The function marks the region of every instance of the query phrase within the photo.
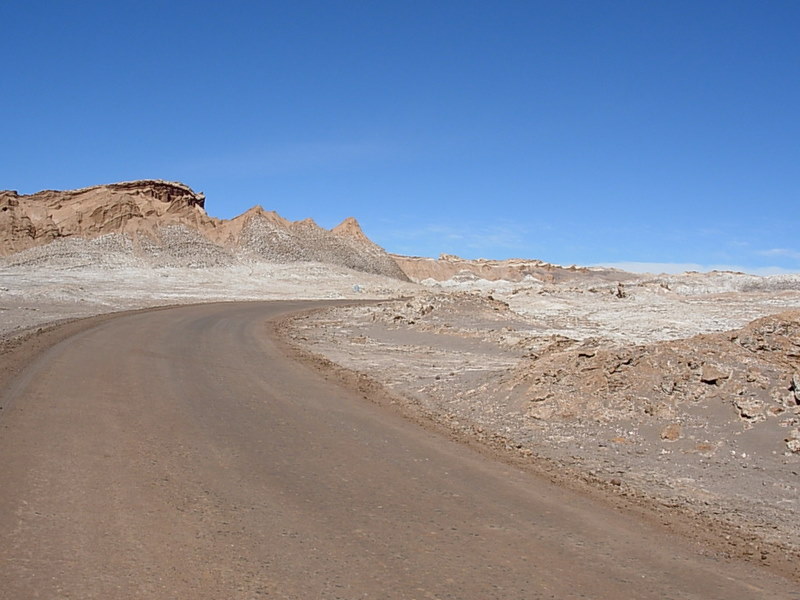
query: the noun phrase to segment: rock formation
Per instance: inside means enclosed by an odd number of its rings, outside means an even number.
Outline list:
[[[778,436],[784,436],[789,451],[800,452],[800,395],[794,392],[800,383],[800,311],[790,311],[755,320],[743,328],[723,333],[703,334],[686,339],[623,347],[609,347],[594,338],[580,342],[564,338],[554,339],[551,345],[531,355],[500,385],[526,404],[528,418],[552,422],[573,419],[578,415],[591,416],[600,421],[629,422],[650,418],[674,419],[688,404],[697,411],[710,405],[731,405],[730,417],[735,415],[749,426],[759,423],[772,423]]]
[[[207,216],[204,210],[204,195],[196,193],[183,184],[152,180],[96,186],[72,191],[44,191],[31,195],[21,195],[13,191],[0,191],[0,254],[6,255],[50,242],[60,237],[79,237],[89,239],[110,233],[150,233],[159,227],[179,224],[202,230],[215,227],[215,220]]]
[[[442,254],[438,259],[419,257],[392,255],[395,261],[411,280],[418,282],[428,279],[443,281],[462,276],[471,276],[491,281],[503,280],[517,282],[532,278],[547,283],[553,283],[572,280],[591,274],[593,280],[603,280],[616,281],[636,278],[634,275],[612,269],[601,269],[571,266],[564,267],[537,260],[516,259],[500,260],[474,259],[465,259],[454,255]]]
[[[75,249],[67,242],[94,239],[111,235],[125,237],[109,244],[137,254],[153,266],[219,266],[241,261],[293,262],[312,261],[331,264],[405,280],[406,276],[386,252],[367,238],[354,218],[349,218],[330,231],[320,227],[310,219],[293,223],[258,206],[231,220],[216,219],[207,215],[204,208],[205,197],[183,184],[158,180],[145,180],[89,187],[71,191],[43,191],[28,196],[12,191],[0,191],[0,256],[10,256],[11,263],[41,262],[42,253],[35,249],[62,240],[62,247],[53,249],[62,257]]]

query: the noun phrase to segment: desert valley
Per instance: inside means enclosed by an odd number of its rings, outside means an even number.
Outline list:
[[[329,231],[310,220],[291,222],[258,206],[229,221],[207,216],[204,197],[183,184],[149,180],[27,195],[0,191],[0,329],[4,354],[62,324],[101,314],[177,304],[262,300],[330,299],[347,302],[285,318],[277,328],[298,359],[425,427],[482,450],[504,461],[640,514],[702,544],[721,557],[738,557],[797,580],[800,572],[800,275],[759,276],[730,272],[647,275],[594,267],[560,266],[537,260],[468,260],[443,254],[438,259],[392,255],[371,241],[351,217]]]

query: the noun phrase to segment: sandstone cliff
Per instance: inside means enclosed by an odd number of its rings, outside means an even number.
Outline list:
[[[6,255],[35,246],[46,244],[60,237],[80,237],[89,239],[109,233],[151,232],[159,227],[180,224],[199,229],[213,228],[216,220],[207,216],[204,210],[204,195],[196,193],[183,184],[152,180],[95,186],[71,191],[46,190],[32,195],[21,195],[13,191],[0,191],[0,254]]]
[[[0,191],[0,256],[15,255],[8,260],[13,264],[42,263],[48,254],[39,249],[46,246],[61,258],[73,252],[74,243],[109,236],[123,236],[105,246],[134,254],[152,266],[215,266],[254,261],[285,262],[312,261],[331,264],[405,280],[406,276],[386,252],[367,238],[354,218],[349,218],[332,230],[326,230],[310,220],[291,222],[258,206],[231,220],[216,219],[207,215],[204,208],[205,197],[184,184],[157,180],[142,180],[89,187],[70,191],[47,190],[30,195],[21,195],[14,191]]]

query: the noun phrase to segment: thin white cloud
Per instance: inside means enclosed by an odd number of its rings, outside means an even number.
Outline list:
[[[619,262],[599,263],[591,266],[614,268],[635,273],[668,274],[678,274],[690,271],[704,272],[715,271],[731,271],[763,276],[799,273],[800,269],[788,269],[776,266],[757,267],[737,265],[715,264],[707,265],[695,263],[674,263],[625,261]]]
[[[795,250],[791,249],[781,248],[772,248],[774,249],[762,250],[756,253],[763,256],[774,256],[785,257],[796,260],[800,260],[800,251]]]
[[[523,248],[526,240],[526,232],[524,228],[514,224],[504,223],[495,223],[482,226],[463,226],[439,224],[429,224],[419,227],[396,230],[389,234],[392,238],[407,240],[444,240],[457,241],[463,247],[476,250],[498,248],[510,249]]]

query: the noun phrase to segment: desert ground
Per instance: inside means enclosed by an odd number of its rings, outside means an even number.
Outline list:
[[[640,519],[589,494],[579,493],[418,425],[375,394],[337,384],[330,374],[297,361],[274,331],[279,320],[335,301],[292,301],[207,303],[97,317],[41,332],[4,355],[6,359],[33,358],[4,390],[0,420],[0,540],[0,598],[11,600],[34,598],[277,598],[290,599],[411,598],[594,598],[793,599],[797,583],[762,567],[725,558],[683,538],[662,523]],[[30,355],[30,342],[45,347]]]
[[[603,283],[530,285],[472,280],[426,286],[411,298],[367,306],[334,308],[287,323],[287,336],[320,357],[378,381],[412,411],[423,415],[460,435],[529,459],[559,478],[566,474],[630,499],[695,516],[718,532],[728,552],[768,562],[798,556],[797,502],[800,482],[798,366],[800,319],[797,278],[762,279],[730,274],[694,275],[648,278],[624,287]]]
[[[641,275],[606,269],[560,267],[539,261],[468,261],[445,255],[438,260],[388,256],[350,220],[331,233],[307,222],[291,224],[260,210],[237,222],[206,221],[200,200],[187,188],[177,190],[184,216],[142,209],[125,194],[126,211],[99,211],[109,197],[93,188],[69,193],[97,217],[87,230],[87,220],[50,219],[47,240],[36,235],[39,212],[14,216],[8,237],[0,264],[0,332],[4,353],[60,324],[96,315],[151,307],[220,302],[311,299],[352,301],[286,318],[276,330],[300,360],[372,400],[388,403],[416,424],[485,451],[495,459],[531,471],[701,543],[714,557],[742,559],[765,571],[800,581],[800,300],[800,275],[761,277],[729,272]],[[149,182],[142,193],[152,202],[176,203],[174,189]],[[11,212],[25,209],[27,198],[10,195]],[[64,198],[45,196],[63,214]],[[109,232],[118,221],[127,225]]]
[[[412,412],[454,432],[530,460],[553,475],[572,477],[629,498],[710,520],[725,542],[723,551],[765,562],[791,563],[800,553],[797,519],[800,464],[800,394],[797,390],[800,319],[800,279],[789,276],[764,278],[724,273],[643,278],[624,284],[602,281],[551,283],[481,279],[466,273],[444,281],[415,284],[320,263],[272,264],[208,268],[96,265],[76,267],[74,263],[64,267],[7,266],[0,271],[1,326],[6,341],[53,323],[110,312],[156,306],[235,300],[324,299],[375,300],[375,304],[332,308],[287,322],[284,335],[310,353],[380,384]]]

